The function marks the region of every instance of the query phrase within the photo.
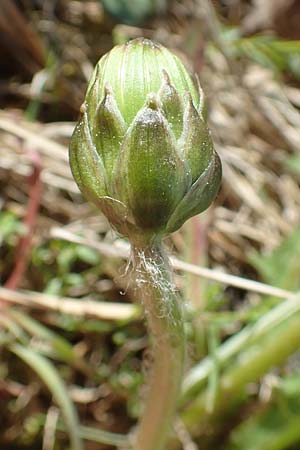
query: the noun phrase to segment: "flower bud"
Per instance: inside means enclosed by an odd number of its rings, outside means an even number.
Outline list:
[[[214,150],[212,140],[205,121],[203,108],[205,103],[200,85],[194,82],[180,60],[164,47],[145,39],[136,39],[125,44],[117,46],[101,58],[96,67],[88,88],[82,111],[83,115],[76,127],[70,145],[70,163],[75,180],[85,196],[100,208],[114,227],[122,234],[129,235],[133,232],[142,232],[150,235],[170,233],[179,228],[188,218],[205,210],[216,196],[221,181],[221,166],[219,158]]]

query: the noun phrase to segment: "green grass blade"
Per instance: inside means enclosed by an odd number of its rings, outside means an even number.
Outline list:
[[[259,319],[256,323],[247,326],[238,333],[234,335],[219,347],[216,351],[215,355],[221,370],[240,352],[245,351],[250,346],[260,341],[263,337],[267,336],[273,332],[274,328],[286,322],[293,316],[300,313],[300,295],[295,295],[273,308]],[[186,376],[183,385],[181,404],[185,403],[195,395],[199,393],[206,384],[209,377],[214,369],[214,360],[209,355],[192,368]]]
[[[28,333],[32,336],[42,340],[46,343],[49,348],[48,352],[44,349],[43,353],[51,357],[67,363],[77,368],[87,374],[91,376],[93,372],[92,368],[88,365],[84,359],[78,356],[69,342],[61,336],[29,316],[25,313],[16,310],[12,308],[10,311],[10,316],[14,318],[16,323],[22,327]]]
[[[128,436],[124,434],[114,433],[105,431],[100,429],[96,429],[92,427],[84,426],[80,426],[78,431],[81,438],[85,440],[102,444],[105,444],[118,447],[124,447],[128,448],[130,445],[130,440]],[[59,422],[58,425],[58,429],[61,431],[65,431],[65,427],[63,423]]]
[[[83,448],[79,432],[79,424],[75,407],[71,401],[64,383],[53,364],[48,360],[39,354],[34,352],[30,348],[26,348],[18,344],[14,344],[9,347],[11,351],[15,354],[33,369],[48,387],[57,403],[61,409],[66,425],[69,434],[72,450],[83,450]]]

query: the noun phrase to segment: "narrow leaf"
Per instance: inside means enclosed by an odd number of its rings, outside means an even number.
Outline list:
[[[72,450],[83,450],[83,448],[79,432],[79,424],[76,410],[69,396],[64,382],[58,373],[54,365],[44,357],[28,348],[26,348],[18,344],[14,344],[9,347],[11,351],[15,354],[33,369],[42,380],[51,392],[56,402],[61,409],[69,434]]]

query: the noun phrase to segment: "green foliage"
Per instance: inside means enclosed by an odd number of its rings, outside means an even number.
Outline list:
[[[249,324],[237,333],[233,334],[230,338],[219,346],[214,345],[216,341],[214,335],[211,347],[211,354],[193,367],[187,375],[183,387],[183,399],[190,397],[195,391],[200,390],[206,385],[207,381],[215,369],[215,359],[219,367],[226,368],[234,365],[235,357],[238,361],[238,355],[247,351],[247,349],[256,348],[257,344],[263,340],[267,341],[268,336],[271,342],[271,337],[273,332],[283,326],[288,327],[288,321],[292,319],[300,311],[299,297],[291,297],[291,298],[279,304],[263,315],[262,314],[254,324]]]
[[[112,374],[109,381],[115,392],[117,392],[127,398],[127,407],[130,417],[134,417],[137,418],[141,412],[141,406],[140,402],[139,391],[144,381],[144,377],[142,373],[134,368],[134,358],[131,362],[129,358],[118,368],[118,371]]]
[[[227,49],[232,57],[236,58],[245,57],[261,65],[270,69],[275,73],[289,72],[295,79],[299,79],[300,67],[300,41],[288,41],[265,35],[260,35],[243,38],[239,37],[237,29],[226,29],[223,34],[224,40],[227,45]]]
[[[72,345],[65,338],[24,313],[12,309],[10,312],[10,316],[14,319],[16,324],[20,325],[22,329],[35,339],[31,346],[37,350],[38,352],[53,358],[53,359],[65,362],[66,364],[70,364],[86,373],[91,374],[93,371],[91,367],[81,358],[75,352]]]
[[[70,289],[74,288],[78,288],[79,292],[90,284],[90,280],[96,280],[102,272],[101,256],[99,252],[86,246],[61,240],[54,239],[46,242],[44,244],[34,248],[32,252],[32,260],[31,264],[34,269],[34,274],[41,284],[40,289],[48,294],[59,295],[69,295]]]
[[[110,355],[106,351],[105,346],[100,353],[103,359],[100,366],[96,367],[81,356],[71,344],[71,336],[63,337],[66,332],[58,333],[21,311],[10,308],[9,313],[2,316],[0,322],[3,329],[0,335],[1,345],[13,353],[34,370],[49,389],[64,418],[64,422],[57,425],[57,430],[63,430],[68,433],[72,444],[72,450],[81,449],[81,439],[90,440],[96,442],[122,446],[128,441],[125,435],[110,433],[90,427],[81,427],[78,422],[75,404],[71,400],[66,386],[74,383],[74,375],[78,372],[89,379],[89,383],[97,385],[104,380],[110,380],[111,389],[117,394],[128,397],[128,404],[129,412],[138,403],[132,400],[141,382],[141,375],[135,368],[131,368],[130,359],[123,364],[114,372],[115,382],[109,365]],[[24,424],[20,437],[20,443],[28,446],[32,442],[36,442],[44,425],[43,416],[30,415]],[[7,365],[0,367],[1,376],[6,377]],[[94,332],[103,334],[103,324],[101,329],[95,328]],[[76,326],[73,331],[79,332]],[[112,331],[111,327],[104,332]],[[129,339],[124,336],[125,342]]]
[[[287,238],[285,238],[278,248],[273,251],[270,255],[262,255],[258,253],[251,255],[250,261],[261,275],[264,281],[270,284],[293,291],[300,290],[300,279],[299,275],[300,271],[300,233],[299,229],[295,229]]]
[[[257,412],[239,426],[232,432],[227,450],[282,450],[286,449],[293,444],[300,444],[300,429],[299,425],[300,419],[300,380],[298,372],[294,372],[280,380],[278,386],[273,393],[271,401],[267,404],[261,404]]]
[[[129,444],[129,440],[127,436],[122,434],[115,433],[111,433],[100,429],[81,425],[78,425],[78,433],[82,440],[90,441],[101,444],[106,444],[111,446],[122,447],[127,447]],[[24,434],[27,441],[33,441],[43,428],[45,424],[46,419],[45,415],[41,413],[37,413],[25,419],[24,426]],[[57,430],[61,432],[67,433],[67,428],[63,421],[59,420],[57,424]]]
[[[52,363],[38,353],[31,349],[18,344],[13,344],[8,348],[33,369],[39,376],[47,386],[51,392],[56,402],[61,408],[68,431],[73,450],[82,450],[83,448],[80,436],[78,430],[78,419],[75,407],[69,397],[66,385],[65,385],[55,367]]]
[[[300,156],[297,154],[287,157],[286,165],[288,169],[292,172],[296,174],[300,174]]]
[[[23,234],[25,230],[23,225],[17,215],[12,212],[8,211],[4,211],[0,213],[0,246],[5,243],[10,244],[15,244],[15,238]]]
[[[57,430],[63,430],[70,440],[72,450],[80,449],[82,439],[101,443],[121,446],[128,442],[126,436],[107,432],[89,427],[81,427],[78,422],[76,406],[70,397],[67,386],[78,383],[77,378],[88,379],[91,387],[111,378],[110,355],[106,351],[106,345],[101,346],[106,335],[110,340],[110,333],[122,331],[122,324],[114,324],[98,320],[86,320],[62,314],[52,316],[52,324],[41,322],[48,316],[43,313],[35,318],[20,309],[10,307],[5,314],[0,314],[0,323],[1,327],[0,338],[1,351],[7,350],[11,352],[0,367],[0,375],[3,380],[11,377],[10,371],[13,369],[14,376],[23,378],[27,372],[19,372],[19,364],[16,359],[23,360],[40,378],[43,384],[47,386],[64,419],[57,424]],[[70,290],[76,288],[85,293],[101,275],[103,268],[99,252],[82,245],[54,239],[33,248],[28,273],[28,279],[32,278],[38,280],[41,291],[61,295],[70,295]],[[24,229],[23,224],[16,214],[4,211],[0,215],[0,235],[2,247],[8,256],[3,262],[7,265],[7,260],[12,259],[15,246]],[[24,423],[19,424],[19,448],[30,448],[40,441],[46,417],[42,414],[36,415],[30,404],[26,408],[28,415]],[[92,364],[73,344],[80,340],[81,332],[87,337],[91,335],[101,343],[100,355],[104,358],[99,365]],[[121,366],[117,371],[118,379],[124,381],[119,385],[112,383],[109,388],[118,395],[125,395],[129,400],[134,397],[128,392],[136,390],[139,382],[125,383],[124,380],[134,379],[138,374],[135,369]],[[8,417],[14,412],[18,418],[20,412],[18,401],[11,400],[7,406]],[[55,448],[60,449],[64,439],[58,433]],[[126,342],[127,331],[124,327],[123,334]],[[79,382],[78,388],[82,389]],[[0,435],[0,446],[2,441]]]

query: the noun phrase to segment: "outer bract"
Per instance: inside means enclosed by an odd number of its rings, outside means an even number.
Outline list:
[[[149,40],[141,38],[116,47],[100,59],[90,82],[82,109],[82,117],[76,127],[70,145],[70,163],[75,180],[85,196],[102,210],[116,230],[125,235],[142,232],[150,235],[171,233],[179,228],[188,218],[205,210],[213,200],[219,188],[221,177],[221,166],[219,158],[214,150],[212,140],[203,115],[204,98],[199,83],[195,83],[179,59],[164,47]]]

